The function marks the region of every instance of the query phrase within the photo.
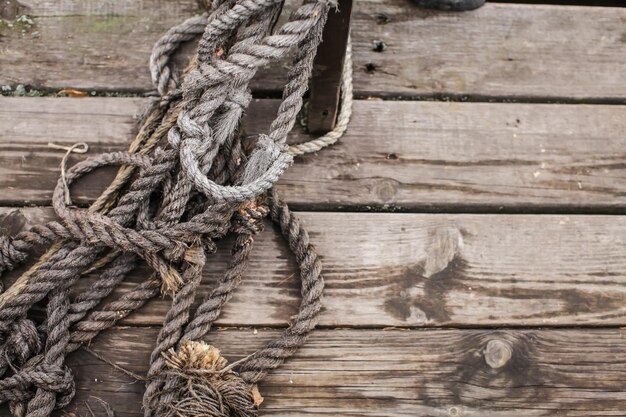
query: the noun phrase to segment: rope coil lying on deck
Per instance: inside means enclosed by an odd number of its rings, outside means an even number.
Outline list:
[[[285,141],[299,114],[328,12],[335,4],[329,0],[310,0],[295,11],[278,31],[273,29],[282,10],[282,0],[212,0],[210,13],[190,19],[169,31],[155,46],[151,59],[151,74],[160,98],[152,102],[129,152],[115,152],[87,159],[64,172],[53,193],[53,206],[60,219],[25,231],[12,238],[0,236],[0,274],[24,262],[34,248],[52,244],[47,253],[0,296],[0,403],[8,402],[13,416],[45,417],[70,403],[75,391],[72,374],[65,364],[66,356],[162,292],[171,295],[172,302],[152,353],[143,405],[146,416],[255,416],[258,409],[252,387],[299,348],[317,323],[323,288],[321,265],[306,231],[271,188],[292,162],[293,156],[318,150],[335,142],[345,130],[350,116],[352,87],[349,49],[343,76],[342,106],[336,128],[327,135],[304,144],[288,146]],[[268,213],[281,230],[300,268],[302,300],[298,314],[278,339],[239,362],[227,367],[218,350],[199,341],[209,330],[242,278],[254,243]],[[240,121],[251,100],[249,84],[259,68],[296,50],[281,104],[267,134],[261,134],[250,156],[244,150],[239,129]],[[68,207],[67,187],[83,175],[107,165],[121,165],[116,179],[88,210]],[[236,235],[231,261],[223,277],[195,311],[191,309],[207,257],[216,249],[214,241],[231,232]],[[155,271],[153,275],[113,301],[103,302],[135,267],[141,258]],[[182,43],[201,35],[196,56],[180,78],[170,66],[171,56]],[[82,275],[97,270],[100,275],[95,283],[72,298],[69,294]],[[46,321],[38,325],[28,317],[29,310],[46,299]]]

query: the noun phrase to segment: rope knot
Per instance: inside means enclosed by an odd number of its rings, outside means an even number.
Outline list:
[[[202,125],[198,123],[191,117],[187,111],[181,111],[178,116],[176,125],[171,128],[168,133],[168,143],[175,149],[179,149],[182,140],[190,140],[194,142],[194,153],[196,156],[201,155],[206,151],[207,144],[206,143],[211,134],[210,126],[206,125]]]
[[[2,235],[0,237],[0,273],[6,270],[12,270],[17,262],[19,262],[20,258],[20,254],[18,250],[13,246],[13,240],[10,236]]]
[[[164,417],[184,416],[191,417],[256,417],[261,399],[257,392],[227,365],[227,360],[221,356],[220,351],[216,348],[203,342],[187,341],[176,352],[173,348],[163,354],[167,369],[163,372],[172,379],[171,383],[166,383],[168,394],[174,393],[173,401],[159,402],[160,410],[154,414]],[[166,394],[162,392],[155,395]]]
[[[75,386],[73,376],[71,370],[65,365],[60,366],[45,362],[44,355],[38,355],[33,357],[18,371],[13,375],[3,380],[1,384],[2,388],[0,391],[0,400],[5,401],[16,401],[20,402],[30,400],[33,396],[33,388],[41,389],[53,393],[57,394],[56,407],[61,408],[67,406],[71,401],[75,393]]]
[[[18,365],[23,365],[31,357],[37,354],[41,351],[42,345],[40,338],[35,325],[30,319],[22,318],[12,324],[5,344],[3,347],[5,357],[10,358]]]
[[[73,375],[70,369],[64,365],[61,367],[54,365],[46,364],[42,364],[34,368],[32,375],[34,376],[34,385],[45,390],[67,396],[73,397],[75,388]]]
[[[242,184],[249,184],[262,176],[265,172],[269,170],[272,165],[276,160],[287,152],[288,148],[285,144],[278,144],[267,135],[260,134],[256,146],[249,158],[242,177]]]

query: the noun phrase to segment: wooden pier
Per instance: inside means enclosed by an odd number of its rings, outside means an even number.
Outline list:
[[[303,348],[261,384],[261,416],[445,417],[625,416],[626,412],[626,8],[617,1],[598,5],[492,3],[472,12],[452,13],[419,9],[409,0],[355,0],[352,19],[355,101],[352,121],[346,135],[333,147],[299,159],[279,183],[278,190],[303,219],[323,260],[327,287],[320,327]],[[10,234],[55,217],[49,204],[63,152],[48,147],[48,142],[90,145],[88,155],[126,149],[151,86],[147,64],[152,44],[167,28],[199,12],[196,0],[62,0],[1,0],[0,11],[0,86],[9,86],[0,98],[0,229]],[[247,276],[207,340],[220,347],[230,361],[246,356],[275,336],[297,310],[299,300],[297,268],[278,232],[269,226],[259,239]],[[60,415],[90,416],[87,404],[98,417],[106,415],[97,398],[109,403],[117,417],[140,417],[143,385],[82,349],[69,357],[77,382],[77,397]],[[134,373],[145,374],[150,352],[170,300],[157,299],[97,338],[89,348]],[[278,66],[265,69],[254,83],[255,100],[244,122],[249,135],[268,128],[286,72]],[[73,189],[74,202],[86,206],[114,176],[114,168],[90,176]],[[207,266],[201,297],[225,270],[230,244],[226,242]],[[126,291],[150,273],[147,268],[131,275],[119,291]],[[294,143],[311,137],[298,125],[290,137]],[[24,86],[25,97],[13,95],[18,85]],[[56,97],[58,91],[70,89],[69,97]],[[70,164],[86,156],[72,155]]]

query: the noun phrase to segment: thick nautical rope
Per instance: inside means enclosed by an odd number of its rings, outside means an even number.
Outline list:
[[[13,238],[0,238],[0,271],[11,269],[25,260],[32,248],[56,242],[43,258],[0,297],[0,335],[4,336],[0,357],[0,403],[9,402],[14,416],[49,416],[55,407],[64,407],[73,397],[73,378],[64,363],[65,356],[158,294],[160,287],[174,298],[153,352],[144,404],[147,415],[175,412],[193,416],[184,393],[179,389],[181,379],[194,388],[199,372],[171,359],[183,350],[199,352],[190,346],[206,334],[237,286],[246,267],[255,236],[261,230],[263,218],[269,211],[285,236],[300,265],[303,286],[300,313],[281,338],[232,367],[221,367],[204,391],[204,415],[255,415],[256,404],[250,405],[251,387],[298,348],[316,324],[323,284],[320,264],[304,230],[274,193],[264,196],[291,162],[292,155],[318,150],[336,140],[345,129],[350,110],[349,59],[344,72],[343,106],[336,129],[323,140],[296,148],[286,146],[286,138],[299,112],[327,12],[334,5],[328,1],[312,1],[299,8],[275,34],[271,33],[282,8],[281,0],[214,0],[211,13],[189,20],[169,31],[156,45],[151,60],[151,72],[161,99],[151,105],[139,134],[128,153],[114,153],[91,158],[72,167],[58,184],[53,195],[53,205],[61,220],[33,228]],[[280,58],[297,48],[278,114],[267,135],[261,135],[249,159],[243,152],[237,126],[251,99],[247,86],[259,67]],[[89,211],[65,207],[66,185],[104,165],[123,165],[116,179]],[[237,235],[232,261],[226,274],[192,316],[190,312],[206,258],[215,248],[214,241],[230,231]],[[154,275],[114,301],[99,305],[135,266],[138,255],[156,271]],[[170,57],[179,44],[201,34],[197,57],[181,79],[169,65]],[[102,270],[96,283],[70,301],[69,292],[83,273]],[[47,319],[38,328],[26,315],[33,305],[47,297]],[[233,382],[246,400],[226,402]],[[155,214],[149,207],[155,193],[163,197]],[[151,152],[166,135],[168,145]]]

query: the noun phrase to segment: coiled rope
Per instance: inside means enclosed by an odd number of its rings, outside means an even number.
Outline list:
[[[310,0],[296,10],[278,30],[273,29],[282,11],[282,0],[212,0],[210,11],[170,29],[155,45],[150,61],[150,70],[159,98],[152,101],[129,151],[105,154],[84,160],[66,171],[55,187],[52,204],[60,220],[39,225],[12,237],[0,236],[0,274],[25,261],[34,248],[49,246],[48,252],[0,296],[0,403],[8,402],[13,416],[45,417],[70,403],[75,391],[72,373],[65,363],[66,356],[162,292],[173,298],[151,356],[143,405],[145,416],[257,416],[258,403],[254,394],[255,385],[299,348],[317,323],[323,288],[321,265],[305,229],[271,188],[297,155],[314,152],[335,142],[345,131],[350,116],[352,95],[350,49],[347,57],[342,80],[342,105],[335,130],[307,143],[288,146],[286,140],[300,110],[328,11],[337,4],[330,0]],[[216,348],[201,342],[242,279],[257,235],[267,214],[278,225],[300,267],[302,299],[298,315],[278,339],[239,362],[229,365]],[[293,52],[294,56],[280,106],[267,134],[261,134],[250,156],[243,149],[238,125],[251,100],[249,84],[258,69]],[[108,164],[122,166],[113,182],[88,210],[68,207],[68,187],[82,176]],[[207,258],[215,249],[215,241],[232,231],[236,236],[231,261],[223,277],[195,311],[191,309]],[[103,302],[135,267],[141,259],[155,271],[149,278],[113,301]],[[182,43],[200,36],[197,53],[181,76],[171,66],[171,56]],[[82,275],[99,270],[95,283],[72,298],[70,292]],[[45,302],[46,320],[38,325],[27,316],[35,304]]]

